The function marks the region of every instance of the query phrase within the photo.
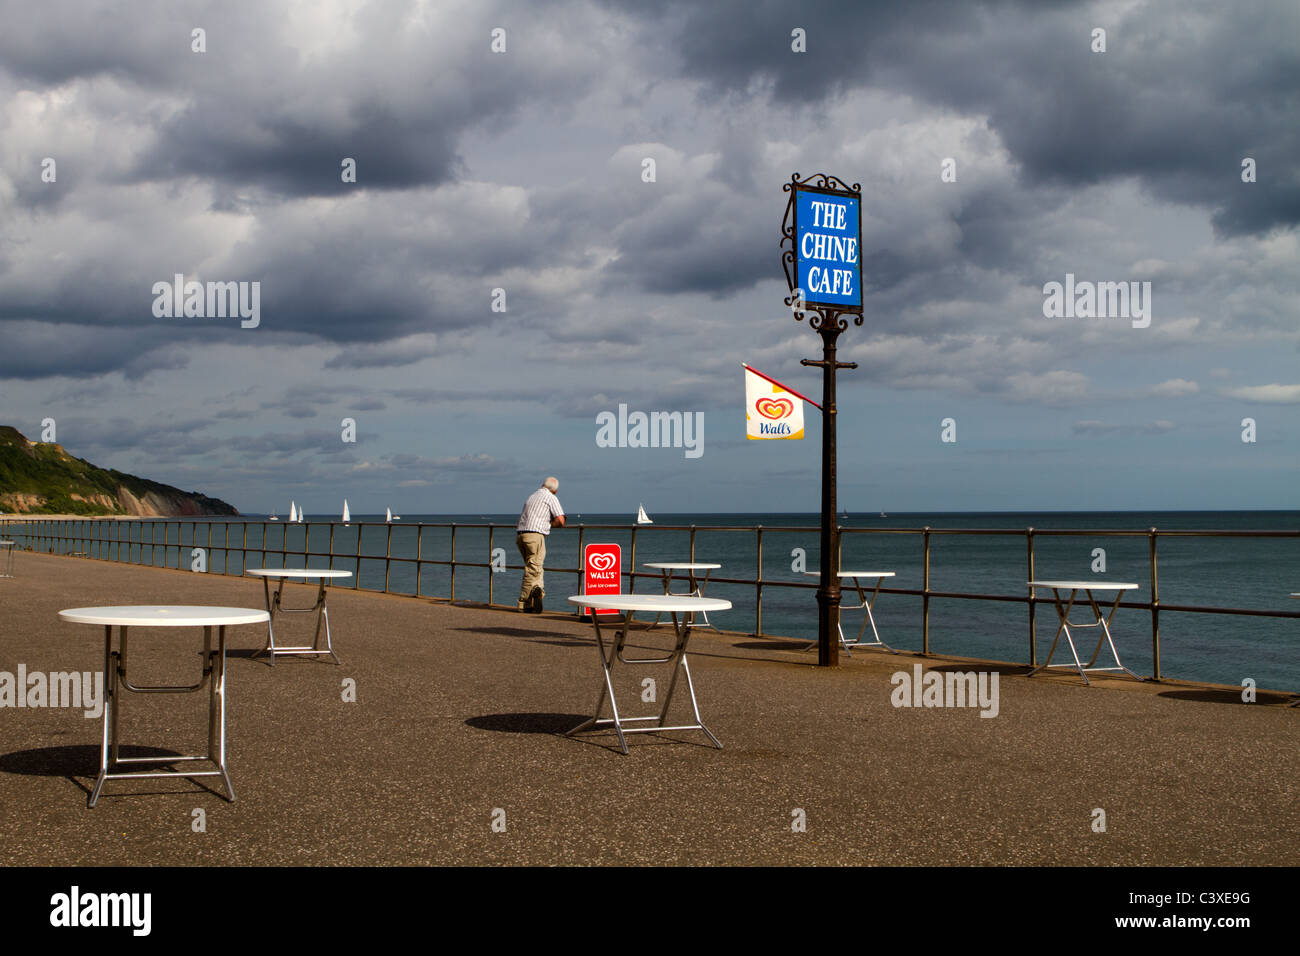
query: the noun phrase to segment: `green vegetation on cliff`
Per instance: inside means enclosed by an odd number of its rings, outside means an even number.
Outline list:
[[[238,515],[237,510],[226,502],[111,469],[104,469],[68,454],[59,444],[31,442],[13,427],[0,425],[0,510],[12,513],[64,513],[90,515]]]

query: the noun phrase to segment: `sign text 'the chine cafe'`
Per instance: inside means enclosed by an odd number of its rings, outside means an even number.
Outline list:
[[[857,196],[811,187],[797,186],[795,200],[795,243],[796,283],[807,305],[823,305],[857,312],[862,308],[860,232],[860,201]]]

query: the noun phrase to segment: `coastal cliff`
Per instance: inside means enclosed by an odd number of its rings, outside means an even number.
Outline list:
[[[35,514],[122,515],[148,517],[193,516],[236,516],[240,513],[225,501],[110,469],[104,469],[70,455],[58,444],[32,442],[11,426],[0,426],[0,510],[12,514]]]

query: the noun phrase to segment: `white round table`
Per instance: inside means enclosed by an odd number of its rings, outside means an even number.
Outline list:
[[[14,576],[14,558],[16,547],[14,540],[0,540],[0,549],[4,549],[5,553],[3,567],[0,571],[0,577],[11,578]]]
[[[102,719],[101,759],[97,778],[87,805],[94,808],[107,779],[220,776],[224,782],[229,802],[235,799],[225,760],[225,693],[226,627],[268,621],[270,613],[252,608],[184,606],[132,606],[72,608],[59,611],[59,618],[65,622],[104,626],[104,676],[105,698]],[[123,758],[119,756],[118,728],[122,709],[121,692],[154,693],[191,693],[201,690],[206,683],[209,687],[208,751],[205,755]],[[171,628],[202,627],[204,636],[203,669],[199,682],[189,686],[133,685],[128,678],[128,627]],[[155,771],[115,772],[116,767],[128,764],[173,764],[194,761],[211,761],[218,769],[211,771]],[[113,628],[119,631],[120,650],[113,650]],[[212,629],[217,628],[217,650],[212,649]]]
[[[1086,685],[1090,684],[1086,672],[1123,671],[1139,681],[1145,680],[1121,663],[1114,644],[1109,625],[1117,611],[1124,592],[1140,588],[1138,584],[1072,579],[1062,580],[1033,580],[1026,583],[1031,590],[1039,587],[1053,590],[1053,600],[1060,622],[1045,664],[1033,668],[1027,676],[1033,676],[1043,669],[1058,668],[1075,669]],[[1071,628],[1078,629],[1098,627],[1101,633],[1096,647],[1087,665],[1082,664],[1071,634]],[[1069,615],[1080,591],[1085,592],[1094,618],[1093,623],[1083,624],[1069,622]],[[1073,664],[1052,665],[1051,661],[1062,633],[1066,636],[1074,660]],[[1108,616],[1098,604],[1093,592],[1110,593],[1115,591],[1115,597]],[[1103,644],[1108,644],[1116,666],[1094,666]],[[1069,597],[1064,599],[1063,593],[1069,591]]]
[[[245,570],[245,575],[262,578],[264,586],[264,594],[268,615],[268,643],[256,656],[267,654],[273,667],[277,656],[303,656],[330,654],[336,665],[341,663],[333,650],[328,618],[326,585],[329,581],[352,577],[352,571],[327,569],[302,569],[265,568]],[[317,613],[317,618],[313,645],[290,647],[276,646],[273,627],[273,619],[276,612],[285,613]],[[295,608],[283,607],[281,601],[285,580],[299,579],[305,583],[315,579],[318,583],[318,590],[314,604],[308,607]],[[273,597],[269,588],[269,579],[278,579],[278,585]],[[324,625],[326,644],[323,649],[319,644],[322,621]]]
[[[612,725],[617,735],[622,754],[629,754],[624,734],[682,730],[701,730],[718,749],[723,746],[702,722],[686,655],[686,649],[690,634],[689,618],[699,612],[728,610],[733,606],[728,600],[687,595],[619,594],[581,594],[569,597],[568,601],[581,607],[622,611],[625,617],[615,640],[607,653],[597,613],[591,616],[603,673],[603,680],[593,717],[569,731],[568,735],[593,727]],[[636,717],[620,716],[615,697],[612,678],[612,667],[615,659],[624,664],[672,664],[672,674],[662,707],[657,715]],[[629,627],[636,612],[651,612],[671,615],[677,636],[675,648],[665,657],[628,658],[623,655]],[[666,727],[665,720],[676,686],[679,671],[684,672],[695,723]],[[610,701],[612,718],[599,717],[607,694]],[[654,721],[657,725],[649,727],[625,727],[628,722]]]
[[[841,605],[841,610],[851,610],[866,609],[866,614],[857,639],[851,643],[846,641],[842,627],[838,627],[840,643],[847,655],[851,657],[850,646],[881,646],[895,654],[899,652],[883,642],[878,633],[872,610],[884,579],[894,577],[896,572],[870,571],[841,571],[837,572],[840,579],[852,579],[860,599],[860,605]],[[877,580],[869,600],[861,582],[863,578]],[[863,642],[867,623],[870,623],[875,638],[874,642]],[[820,577],[820,571],[804,571],[804,575]],[[810,645],[809,649],[819,646],[815,639]]]
[[[673,593],[670,589],[674,572],[683,571],[687,572],[690,589],[684,596],[702,597],[711,571],[723,567],[718,563],[690,562],[653,562],[642,564],[645,567],[662,571],[664,594],[669,595]],[[687,626],[702,626],[716,628],[709,621],[706,613],[702,613],[703,623],[697,625],[692,618]],[[701,570],[705,572],[703,580],[699,581],[696,572]],[[657,614],[650,627],[656,626],[661,616]]]

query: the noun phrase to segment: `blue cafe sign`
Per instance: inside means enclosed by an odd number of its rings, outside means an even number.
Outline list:
[[[811,306],[826,306],[846,311],[862,311],[861,268],[861,222],[860,195],[825,188],[796,185],[794,189],[794,247],[795,284],[803,293],[804,301]]]

